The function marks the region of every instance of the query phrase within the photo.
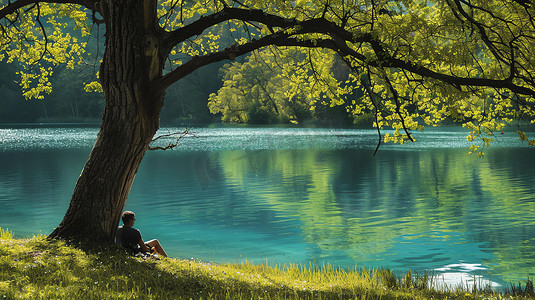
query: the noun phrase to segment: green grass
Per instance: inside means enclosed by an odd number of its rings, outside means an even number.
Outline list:
[[[408,273],[403,278],[396,278],[389,269],[346,271],[327,266],[323,267],[286,266],[274,267],[246,263],[240,264],[219,265],[197,261],[164,258],[160,260],[135,258],[116,248],[87,252],[61,241],[48,240],[43,235],[25,239],[15,239],[10,232],[0,229],[0,299],[271,299],[504,299],[524,299],[528,296],[511,296],[494,293],[486,288],[468,291],[458,288],[447,291],[436,291],[426,274],[418,276]]]

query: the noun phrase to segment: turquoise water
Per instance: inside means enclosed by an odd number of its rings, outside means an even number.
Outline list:
[[[136,211],[137,225],[145,239],[158,238],[171,256],[217,262],[237,262],[247,260],[256,263],[333,265],[345,268],[359,267],[387,267],[399,271],[433,272],[441,282],[470,284],[474,279],[501,286],[512,281],[522,281],[535,276],[535,149],[519,142],[515,132],[505,132],[482,160],[467,153],[466,131],[454,128],[438,128],[414,134],[418,142],[402,145],[385,145],[373,156],[378,137],[375,130],[344,129],[214,127],[190,129],[194,135],[183,138],[179,147],[169,151],[149,151],[141,165],[125,209]],[[9,228],[18,237],[49,233],[60,221],[67,208],[70,196],[97,134],[97,128],[26,127],[0,130],[0,227]],[[180,128],[161,129],[160,134],[184,130]]]

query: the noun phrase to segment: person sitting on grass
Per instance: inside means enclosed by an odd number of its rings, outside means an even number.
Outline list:
[[[116,232],[116,243],[126,248],[133,250],[135,254],[142,252],[149,252],[152,254],[158,253],[160,255],[167,257],[166,253],[157,239],[151,240],[145,243],[142,238],[139,230],[133,228],[135,220],[135,214],[131,211],[125,211],[122,215],[123,226],[119,226]]]

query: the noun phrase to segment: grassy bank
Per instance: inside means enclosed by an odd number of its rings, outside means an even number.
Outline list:
[[[288,266],[274,268],[249,264],[219,265],[190,260],[168,259],[157,260],[136,258],[128,255],[120,249],[110,249],[97,252],[86,252],[60,241],[49,241],[43,235],[27,239],[14,239],[12,234],[0,228],[0,299],[186,299],[369,299],[500,299],[510,296],[497,294],[485,290],[469,291],[458,289],[447,291],[437,291],[430,287],[428,278],[408,275],[398,280],[389,270],[366,270],[344,271],[328,267],[320,268],[311,268]],[[518,295],[515,299],[525,299]]]

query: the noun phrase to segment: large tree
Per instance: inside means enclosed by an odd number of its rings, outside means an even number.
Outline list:
[[[55,65],[65,63],[69,67],[84,62],[85,41],[63,31],[69,24],[83,36],[104,32],[104,52],[99,63],[99,83],[88,84],[86,89],[102,89],[106,103],[99,134],[88,160],[76,184],[70,205],[61,224],[51,233],[51,237],[110,242],[140,163],[156,132],[166,89],[193,71],[206,65],[263,49],[275,52],[284,47],[294,47],[306,54],[308,63],[301,66],[312,71],[289,74],[297,87],[309,86],[323,101],[337,103],[349,86],[362,87],[368,98],[352,107],[355,114],[370,110],[374,112],[377,127],[392,126],[397,131],[384,139],[399,141],[412,138],[409,130],[448,118],[462,119],[473,131],[472,137],[488,134],[514,119],[533,119],[535,100],[535,56],[531,53],[535,46],[534,4],[530,1],[473,0],[401,1],[371,0],[313,0],[309,1],[259,0],[161,0],[4,0],[0,13],[0,58],[19,63],[20,83],[26,98],[43,98],[51,89],[48,79]],[[322,73],[317,67],[327,55],[339,55],[353,72],[348,84],[336,82],[334,74]],[[247,34],[237,35],[233,44],[223,44],[220,38],[225,30],[230,37],[237,29]],[[293,97],[291,89],[286,97]]]

